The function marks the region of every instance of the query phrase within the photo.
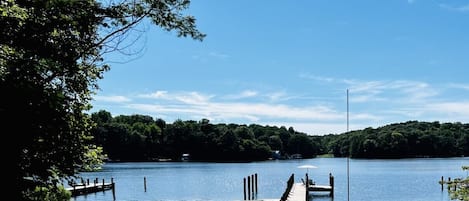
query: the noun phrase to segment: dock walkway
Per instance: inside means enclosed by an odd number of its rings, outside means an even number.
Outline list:
[[[314,183],[308,178],[308,174],[306,174],[305,180],[302,179],[303,182],[299,183],[294,183],[294,174],[292,174],[287,182],[287,188],[286,188],[284,193],[281,198],[280,201],[309,201],[312,196],[313,195],[309,193],[318,192],[329,192],[329,196],[333,197],[334,195],[334,178],[331,173],[330,175],[329,173],[329,184],[331,185],[318,185]],[[309,182],[304,182],[307,181]]]
[[[294,183],[290,192],[289,196],[287,197],[287,201],[307,201],[306,198],[306,188],[304,184],[302,183]]]
[[[104,179],[102,183],[94,182],[91,183],[87,182],[85,184],[85,182],[77,184],[73,184],[71,187],[67,187],[66,190],[70,191],[72,195],[72,196],[76,196],[86,194],[104,191],[108,190],[112,190],[114,195],[115,188],[115,184],[112,180],[110,183],[106,183],[105,184]]]

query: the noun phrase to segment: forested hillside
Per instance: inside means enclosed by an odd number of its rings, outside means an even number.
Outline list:
[[[278,150],[283,158],[296,154],[300,154],[305,158],[310,158],[322,154],[332,154],[337,157],[350,156],[356,158],[393,158],[416,157],[443,157],[469,155],[469,124],[456,123],[422,122],[412,121],[384,126],[376,129],[368,128],[338,135],[311,136],[304,133],[295,131],[292,127],[265,126],[254,124],[249,125],[227,124],[212,124],[206,118],[196,122],[192,120],[186,121],[178,120],[172,123],[167,123],[163,120],[144,115],[122,115],[114,117],[108,112],[103,110],[92,114],[92,119],[98,124],[93,131],[95,143],[103,148],[110,160],[129,161],[144,161],[162,159],[168,159],[179,160],[183,153],[190,153],[192,160],[207,161],[245,161],[266,160],[273,157],[272,152]]]
[[[143,115],[118,116],[112,117],[108,111],[101,111],[92,114],[92,118],[98,125],[93,131],[94,139],[97,145],[103,146],[105,152],[111,160],[132,161],[142,161],[166,158],[178,160],[183,153],[190,153],[192,160],[211,161],[242,161],[265,160],[272,157],[272,150],[279,150],[285,156],[298,153],[308,158],[316,156],[319,152],[319,143],[312,140],[307,134],[294,131],[293,128],[277,127],[273,126],[226,124],[212,124],[206,118],[199,121],[186,121],[178,120],[170,124],[161,119],[154,120],[152,117]]]
[[[392,124],[374,129],[370,128],[350,132],[345,134],[323,136],[322,143],[326,145],[328,151],[339,157],[349,155],[354,158],[392,158],[415,157],[444,157],[469,155],[469,124],[408,121],[409,122]]]

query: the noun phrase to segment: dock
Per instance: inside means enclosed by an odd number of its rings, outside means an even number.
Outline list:
[[[306,186],[302,183],[294,183],[290,192],[289,196],[287,197],[286,201],[308,201],[307,196],[308,198]]]
[[[312,196],[315,196],[309,193],[316,192],[329,192],[329,196],[332,197],[334,196],[334,178],[331,173],[330,175],[329,173],[329,185],[318,185],[314,183],[308,178],[308,174],[307,173],[305,178],[307,178],[300,183],[294,183],[294,174],[292,174],[288,180],[286,189],[280,199],[280,201],[309,201]],[[307,183],[303,181],[308,181]]]
[[[106,182],[103,178],[102,182],[98,182],[98,178],[91,183],[90,183],[88,179],[87,182],[82,181],[81,183],[71,182],[69,185],[71,186],[66,188],[66,190],[70,191],[73,197],[74,196],[75,196],[104,191],[108,190],[112,190],[113,196],[115,199],[115,184],[112,178],[110,182]]]
[[[329,192],[329,194],[332,198],[334,195],[334,178],[330,172],[329,177],[329,185],[320,185],[316,184],[309,179],[308,178],[308,174],[306,174],[306,181],[308,181],[308,186],[307,190],[310,192]]]

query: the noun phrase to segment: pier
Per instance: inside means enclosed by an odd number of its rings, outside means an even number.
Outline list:
[[[332,198],[334,195],[334,178],[330,172],[329,175],[329,185],[319,185],[314,182],[310,179],[308,179],[308,174],[306,174],[307,182],[308,180],[308,186],[307,190],[310,192],[329,192],[329,194]]]
[[[81,183],[77,183],[73,181],[69,183],[70,187],[67,187],[66,190],[70,191],[73,197],[74,196],[75,196],[104,191],[108,190],[112,190],[114,200],[115,198],[115,184],[112,178],[111,177],[111,182],[107,182],[103,179],[102,178],[102,182],[99,182],[97,178],[92,182],[90,183],[89,179],[86,180],[88,181],[81,180]]]
[[[287,182],[287,186],[285,190],[280,199],[280,201],[309,201],[311,196],[315,196],[309,193],[314,192],[329,192],[329,196],[333,197],[334,195],[334,178],[331,173],[330,175],[329,173],[329,185],[318,185],[308,178],[308,174],[305,175],[305,180],[303,180],[303,178],[301,183],[295,183],[294,180],[294,174],[292,174],[289,178]]]

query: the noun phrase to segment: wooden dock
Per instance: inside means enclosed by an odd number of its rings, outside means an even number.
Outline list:
[[[303,180],[303,182],[301,183],[294,183],[294,175],[292,174],[287,182],[287,186],[285,191],[280,199],[280,201],[309,201],[310,197],[315,196],[309,193],[316,192],[329,192],[329,196],[333,197],[334,195],[334,178],[331,173],[330,175],[329,173],[329,181],[330,185],[318,185],[314,183],[308,178],[308,174],[306,174],[306,180],[301,179]],[[307,183],[305,182],[304,181],[308,181]]]
[[[115,184],[112,178],[110,182],[105,183],[104,178],[101,183],[100,181],[99,183],[97,179],[90,183],[88,179],[87,182],[82,181],[81,183],[77,183],[73,182],[70,185],[70,187],[67,187],[66,190],[70,191],[73,197],[74,196],[75,196],[104,191],[108,190],[112,190],[113,196],[115,199]]]
[[[308,192],[329,192],[329,196],[333,197],[334,195],[334,178],[330,172],[329,177],[329,185],[319,185],[309,179],[308,178],[308,174],[306,174],[306,181],[308,181],[308,189],[307,187]]]
[[[307,191],[306,186],[302,183],[294,183],[288,197],[287,197],[286,201],[307,201]]]

